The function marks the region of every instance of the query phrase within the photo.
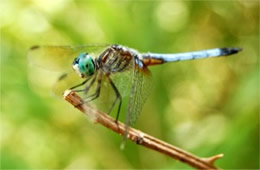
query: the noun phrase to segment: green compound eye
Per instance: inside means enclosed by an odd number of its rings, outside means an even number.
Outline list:
[[[84,75],[84,77],[90,76],[94,74],[95,70],[95,64],[93,60],[89,54],[87,53],[82,53],[74,60],[73,65],[77,67],[79,72],[80,72],[81,75]]]
[[[89,76],[93,75],[95,70],[95,66],[92,58],[90,57],[88,57],[86,61],[85,66],[86,74]],[[82,64],[84,64],[83,62]]]

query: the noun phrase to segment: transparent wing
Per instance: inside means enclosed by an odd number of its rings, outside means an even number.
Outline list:
[[[127,109],[125,124],[126,125],[126,129],[123,136],[123,140],[120,147],[123,149],[125,146],[125,142],[127,139],[128,134],[129,130],[129,126],[133,126],[139,116],[143,106],[149,94],[151,87],[151,74],[149,70],[145,67],[141,68],[136,65],[133,70],[132,84]]]
[[[123,72],[115,73],[117,74],[112,74],[110,77],[116,86],[120,93],[122,97],[128,96],[130,93],[132,83],[133,71],[133,64],[131,63]]]
[[[145,66],[143,67],[139,67],[134,57],[131,57],[130,60],[126,60],[122,59],[123,57],[122,58],[118,60],[121,61],[116,63],[117,66],[114,68],[124,68],[121,70],[117,70],[117,72],[110,75],[110,77],[113,82],[120,93],[122,97],[129,95],[127,109],[124,113],[126,113],[126,120],[125,122],[127,126],[133,126],[139,116],[140,113],[147,97],[150,91],[151,82],[151,75],[149,70]],[[124,110],[121,109],[121,114]],[[120,58],[120,54],[119,56],[115,56]],[[127,64],[127,66],[123,65]]]
[[[84,90],[76,93],[83,99],[84,103],[85,102],[92,107],[87,107],[86,106],[85,111],[91,114],[92,114],[93,111],[101,111],[107,113],[109,113],[110,110],[112,105],[116,98],[116,96],[113,90],[113,89],[107,80],[105,76],[99,72],[96,77],[92,77],[86,84],[82,86],[77,88],[77,90]],[[85,90],[87,88],[90,90]]]
[[[63,92],[64,94],[65,90],[70,89],[70,88],[83,82],[85,80],[81,78],[77,75],[77,73],[73,71],[71,71],[71,72],[63,74],[59,77],[57,81],[54,85],[52,91],[54,95],[55,96],[61,98],[59,97],[63,97]]]
[[[76,93],[81,96],[81,97],[86,103],[83,105],[84,109],[84,112],[88,114],[89,116],[87,117],[91,120],[95,120],[97,112],[100,111],[101,111],[108,114],[111,109],[111,107],[113,103],[116,98],[116,96],[111,86],[108,82],[105,76],[102,77],[102,81],[100,84],[100,90],[98,98],[89,102],[86,102],[89,99],[89,97],[96,93],[99,85],[98,80],[96,80],[89,90],[87,94],[80,92]],[[88,84],[83,87],[84,88],[88,86]]]
[[[72,67],[73,60],[77,57],[79,53],[84,52],[93,53],[94,57],[98,57],[98,56],[102,51],[108,47],[108,45],[83,45],[79,46],[33,46],[28,52],[28,57],[29,61],[38,66],[51,70],[58,71],[62,71],[64,72],[68,70],[68,69]]]
[[[105,76],[103,76],[102,79],[100,90],[100,92],[98,98],[90,102],[91,105],[96,108],[96,110],[102,111],[108,114],[111,108],[113,103],[116,98],[116,96],[111,86],[107,80]],[[98,81],[96,81],[92,88],[90,90],[87,96],[89,96],[96,93],[96,92],[98,85]],[[115,109],[117,109],[117,103],[115,106]]]
[[[141,68],[137,66],[136,66],[134,70],[131,90],[129,98],[129,103],[128,103],[126,119],[126,124],[132,126],[134,125],[136,121],[139,116],[143,106],[150,92],[151,86],[151,74],[149,70],[145,67]]]
[[[99,110],[103,111],[106,113],[114,112],[113,115],[118,111],[120,99],[117,96],[115,91],[105,75],[103,75],[100,91],[98,98],[91,102],[90,101],[91,105]],[[110,74],[109,77],[116,87],[122,97],[128,96],[130,92],[131,88],[133,73],[134,69],[134,61],[132,58],[129,62],[128,66],[123,69],[123,70],[119,72],[115,72]],[[98,82],[96,79],[96,81],[93,85],[87,95],[94,94],[98,86]],[[126,112],[123,107],[121,107],[120,112],[120,117],[118,118],[122,118],[123,114]],[[125,101],[123,99],[123,105]]]

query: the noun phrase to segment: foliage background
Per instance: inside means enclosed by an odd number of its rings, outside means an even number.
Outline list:
[[[143,52],[151,51],[156,52],[180,52],[210,48],[236,46],[244,48],[242,53],[226,58],[210,59],[167,64],[151,68],[153,75],[153,88],[135,127],[141,130],[202,157],[206,157],[223,152],[225,157],[217,161],[217,166],[227,169],[258,168],[259,160],[259,27],[259,1],[240,0],[236,1],[100,1],[80,0],[76,1],[68,0],[0,0],[1,42],[1,169],[16,169],[57,168],[61,169],[88,168],[191,168],[183,164],[165,156],[128,142],[125,150],[121,151],[119,147],[122,137],[98,125],[93,125],[88,121],[75,109],[65,101],[54,98],[50,95],[50,88],[57,77],[55,73],[30,65],[26,57],[26,53],[29,47],[36,44],[65,45],[96,43],[116,43],[135,48]]]

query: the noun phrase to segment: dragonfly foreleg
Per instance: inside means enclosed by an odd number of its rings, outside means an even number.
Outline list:
[[[111,107],[109,112],[107,113],[109,114],[111,112],[115,105],[117,101],[118,100],[119,100],[119,104],[116,117],[116,123],[118,120],[119,116],[122,102],[122,98],[120,93],[115,85],[111,79],[107,76],[108,79],[110,84],[111,84],[112,87],[116,95],[116,98],[113,103]]]
[[[70,88],[70,90],[72,90],[85,84],[91,79],[89,78],[85,80],[81,83]]]
[[[99,97],[101,88],[102,76],[102,74],[100,74],[97,81],[97,86],[96,90],[94,94],[87,96],[89,97],[84,98],[84,102],[89,102],[93,100],[94,100]]]
[[[89,84],[90,85],[86,86],[86,88],[79,90],[72,90],[75,92],[85,92],[86,95],[88,91],[89,90],[96,80],[97,75],[96,77],[97,73],[95,76]],[[78,105],[81,105],[87,102],[83,100],[81,104]],[[90,79],[89,77],[88,81]]]
[[[87,85],[84,89],[76,90],[72,90],[75,92],[85,92],[83,93],[87,94],[92,85],[95,83],[96,79],[97,75],[96,77],[97,74],[96,74],[89,84],[90,85]],[[91,79],[90,77],[89,79]]]

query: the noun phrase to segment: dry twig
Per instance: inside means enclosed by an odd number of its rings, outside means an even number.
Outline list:
[[[194,155],[175,146],[173,146],[167,143],[140,131],[129,127],[128,131],[128,135],[127,138],[137,144],[142,145],[153,150],[160,152],[173,158],[189,165],[195,168],[200,169],[217,169],[214,164],[215,161],[220,158],[223,157],[223,154],[216,155],[208,158],[201,158]],[[121,135],[123,135],[125,131],[125,126],[122,122],[115,123],[114,119],[106,114],[102,112],[96,110],[90,106],[86,106],[90,108],[87,109],[91,109],[96,113],[94,122],[102,125],[108,128]],[[70,90],[67,90],[64,94],[64,98],[75,107],[81,111],[84,114],[88,116],[89,113],[86,113],[84,108],[79,104],[83,101],[82,100],[78,95]]]

